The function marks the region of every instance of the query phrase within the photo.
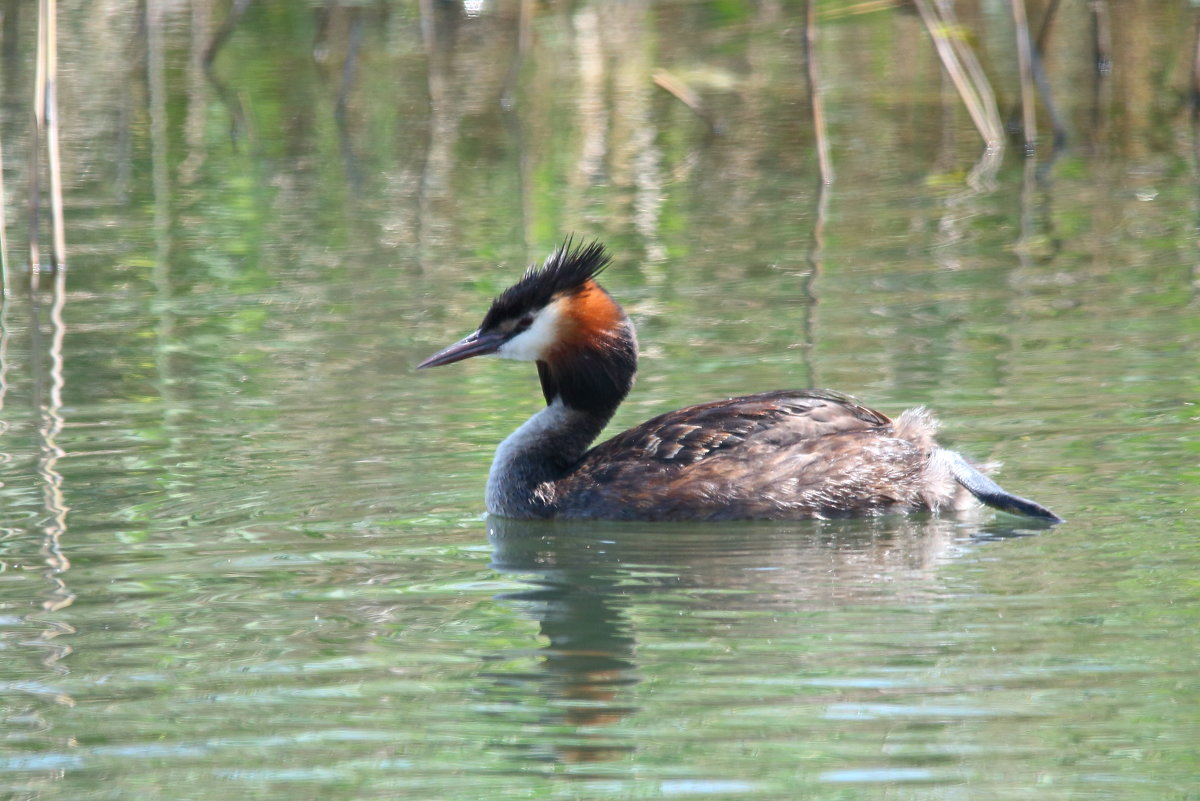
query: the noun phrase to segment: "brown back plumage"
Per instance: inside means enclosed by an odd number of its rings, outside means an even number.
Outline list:
[[[560,499],[560,515],[581,517],[602,516],[635,519],[729,519],[843,515],[925,505],[922,471],[929,458],[928,448],[897,436],[891,419],[839,393],[809,390],[772,392],[697,405],[656,417],[587,451],[571,474],[555,483],[555,496]]]

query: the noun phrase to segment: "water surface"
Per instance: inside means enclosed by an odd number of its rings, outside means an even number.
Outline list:
[[[60,73],[69,270],[57,313],[51,275],[32,298],[22,287],[35,17],[20,2],[1,3],[7,232],[16,283],[4,307],[0,465],[0,786],[11,799],[457,798],[1184,799],[1200,797],[1198,463],[1197,138],[1187,99],[1195,20],[1187,5],[1060,4],[1043,59],[1067,143],[1054,153],[1044,101],[1032,159],[1013,141],[991,162],[917,15],[898,8],[818,3],[813,51],[826,129],[817,134],[806,77],[802,4],[657,3],[566,6],[253,3],[225,29],[230,4],[192,3],[82,4],[60,10]],[[827,385],[889,413],[925,404],[943,419],[943,440],[976,459],[1003,463],[1002,481],[1069,519],[1051,530],[999,513],[711,526],[523,523],[483,519],[481,493],[493,447],[541,402],[530,366],[482,360],[415,374],[416,362],[474,328],[490,298],[570,232],[603,238],[617,257],[604,282],[636,319],[643,369],[612,430],[686,403],[755,390]],[[958,11],[1006,119],[1020,89],[1010,8],[961,4]],[[823,189],[815,151],[827,141],[835,179]],[[1094,29],[1112,70],[1095,70]]]

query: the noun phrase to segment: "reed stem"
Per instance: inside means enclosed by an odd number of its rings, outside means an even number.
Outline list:
[[[1003,130],[992,89],[978,61],[960,34],[960,27],[949,5],[933,6],[929,0],[915,0],[918,11],[940,58],[982,138],[989,153],[1001,153],[1004,147]]]
[[[42,143],[45,142],[49,179],[51,223],[51,263],[56,271],[66,270],[66,255],[57,105],[57,35],[56,28],[57,6],[56,0],[39,0],[38,37],[35,81],[34,124],[31,136],[31,152],[29,186],[29,215],[30,289],[38,290],[42,266],[40,248],[41,185],[39,169]]]

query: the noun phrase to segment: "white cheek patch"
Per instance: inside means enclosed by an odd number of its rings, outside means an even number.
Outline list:
[[[554,301],[535,315],[532,325],[523,332],[504,343],[495,354],[502,358],[523,361],[535,361],[543,358],[543,355],[557,342],[560,314],[560,301]]]

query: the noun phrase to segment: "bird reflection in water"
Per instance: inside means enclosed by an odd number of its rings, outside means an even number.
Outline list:
[[[555,526],[543,523],[490,518],[489,533],[494,549],[492,566],[501,573],[522,575],[531,589],[501,595],[497,598],[538,622],[546,644],[539,650],[540,664],[535,672],[485,672],[481,675],[493,682],[492,692],[505,697],[518,710],[541,706],[536,725],[554,735],[555,741],[549,749],[537,742],[523,748],[522,758],[559,763],[591,763],[615,760],[633,749],[633,745],[595,730],[621,721],[637,711],[621,691],[638,682],[634,670],[634,640],[623,611],[626,600],[618,588],[619,565],[594,563],[564,548]]]
[[[507,743],[522,764],[575,765],[567,774],[576,779],[597,774],[581,765],[616,761],[638,748],[641,727],[634,722],[642,705],[637,686],[642,677],[673,668],[665,663],[676,658],[669,646],[676,642],[727,642],[738,652],[748,643],[784,642],[805,636],[810,612],[867,604],[912,605],[939,594],[938,568],[981,541],[1033,533],[994,522],[983,525],[968,519],[891,517],[867,520],[722,525],[664,524],[637,526],[599,522],[520,521],[494,517],[487,520],[495,570],[529,584],[529,589],[503,594],[496,599],[538,623],[545,644],[534,654],[516,648],[487,655],[481,675],[485,709],[512,722]],[[638,636],[669,645],[641,658],[636,653]],[[787,665],[783,653],[784,670],[803,672],[804,664]]]

